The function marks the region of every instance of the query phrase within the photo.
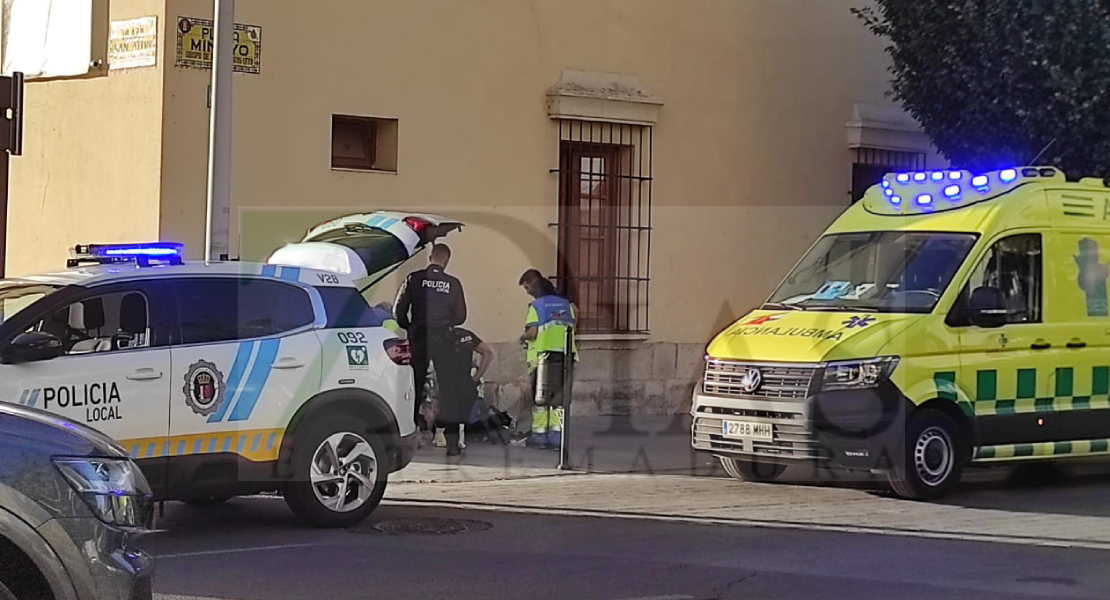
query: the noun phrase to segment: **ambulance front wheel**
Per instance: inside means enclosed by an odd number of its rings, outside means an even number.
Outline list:
[[[365,422],[353,417],[336,416],[321,419],[309,424],[297,441],[292,454],[294,478],[285,485],[284,496],[287,504],[296,515],[311,526],[323,528],[349,527],[364,521],[380,504],[386,489],[389,467],[384,444]]]
[[[894,465],[887,478],[894,492],[902,498],[916,500],[930,500],[939,498],[949,493],[958,485],[970,448],[961,437],[961,427],[951,416],[940,411],[927,409],[912,415],[906,428],[906,436],[901,461]]]
[[[757,461],[753,460],[724,457],[719,457],[722,467],[729,476],[735,479],[751,482],[771,482],[778,479],[786,470],[785,465]]]

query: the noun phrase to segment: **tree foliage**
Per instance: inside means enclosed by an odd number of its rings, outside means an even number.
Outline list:
[[[979,171],[1030,163],[1046,146],[1051,145],[1036,163],[1058,166],[1071,176],[1110,176],[1110,0],[874,0],[874,6],[853,11],[873,33],[889,42],[887,50],[892,59],[893,96],[915,117],[943,154],[956,166]]]

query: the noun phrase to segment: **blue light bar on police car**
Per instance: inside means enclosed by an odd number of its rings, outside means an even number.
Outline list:
[[[83,247],[78,246],[77,254],[82,254],[95,257],[110,257],[117,258],[140,257],[167,257],[182,256],[184,252],[184,245],[176,243],[149,243],[143,244],[97,245],[90,245]]]
[[[137,244],[101,244],[77,245],[73,251],[75,258],[69,261],[70,267],[82,263],[122,263],[133,262],[143,266],[155,262],[160,263],[179,264],[183,263],[184,245],[179,243],[170,243],[157,242]]]

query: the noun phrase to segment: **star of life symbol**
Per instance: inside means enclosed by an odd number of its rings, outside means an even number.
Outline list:
[[[862,328],[866,327],[875,322],[875,318],[868,316],[866,317],[854,316],[842,323],[847,329]]]

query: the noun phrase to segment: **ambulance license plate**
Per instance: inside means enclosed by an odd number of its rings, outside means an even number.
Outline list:
[[[723,421],[722,428],[723,437],[773,442],[773,425],[768,423],[762,423],[739,421]]]

